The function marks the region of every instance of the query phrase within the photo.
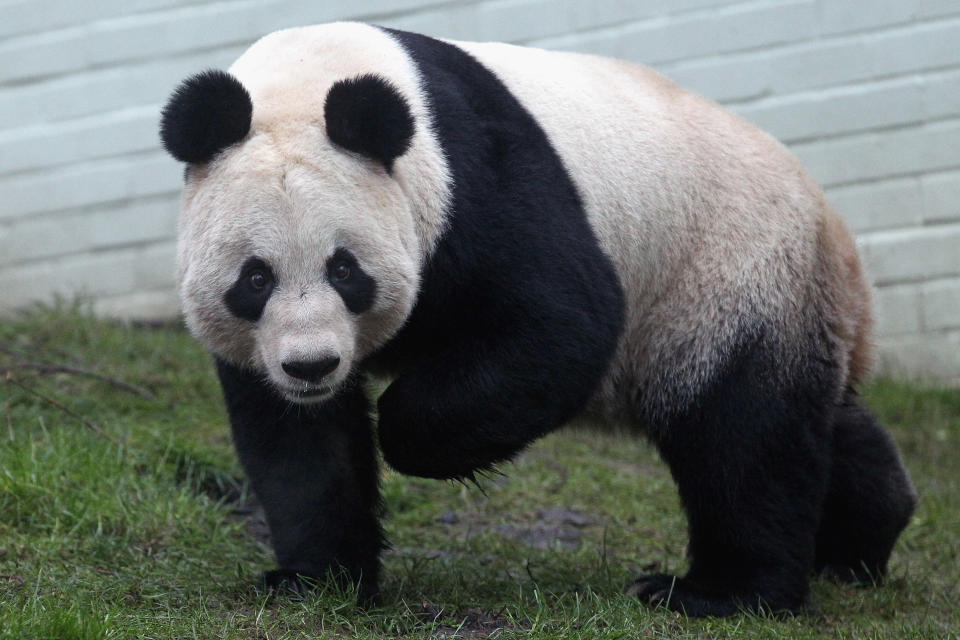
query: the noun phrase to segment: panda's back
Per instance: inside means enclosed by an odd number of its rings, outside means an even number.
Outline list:
[[[835,343],[842,375],[837,389],[863,375],[869,363],[869,295],[849,233],[800,164],[779,142],[712,102],[688,92],[646,67],[618,60],[492,43],[456,43],[495,73],[543,127],[579,191],[597,239],[613,261],[627,295],[626,326],[618,353],[598,396],[597,407],[619,407],[628,416],[640,405],[659,405],[653,412],[688,403],[711,378],[744,334],[762,323],[780,344],[782,359],[800,358],[811,315],[824,322]]]
[[[701,254],[732,251],[732,257],[753,254],[802,234],[809,236],[823,212],[822,196],[796,161],[777,141],[707,100],[683,90],[650,69],[627,62],[587,55],[548,51],[496,43],[457,43],[495,73],[545,130],[581,194],[588,215],[601,243],[609,249],[624,278],[652,293],[667,272]]]

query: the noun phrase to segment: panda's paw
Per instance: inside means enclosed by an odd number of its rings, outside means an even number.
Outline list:
[[[728,616],[747,611],[757,611],[764,608],[755,598],[753,604],[728,594],[720,594],[701,587],[684,578],[667,574],[650,574],[641,576],[633,582],[627,590],[628,594],[636,596],[642,601],[656,607],[661,607],[684,614],[689,617]]]
[[[324,583],[324,577],[308,574],[292,569],[277,569],[264,572],[258,582],[258,588],[263,591],[279,594],[283,594],[301,597],[319,588]]]
[[[302,574],[293,569],[277,569],[264,572],[258,582],[258,589],[273,594],[282,594],[301,597],[316,587],[316,579]]]

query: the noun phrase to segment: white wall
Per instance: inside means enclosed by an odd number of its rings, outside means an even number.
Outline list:
[[[875,283],[882,365],[886,370],[960,379],[960,0],[370,0],[215,0],[0,0],[0,310],[8,311],[34,301],[85,293],[102,314],[141,318],[171,317],[176,313],[172,261],[181,168],[160,151],[156,132],[159,108],[179,79],[204,67],[225,67],[260,34],[286,26],[351,18],[452,38],[501,40],[622,57],[652,65],[685,86],[717,100],[784,140],[802,159],[855,230],[867,267]]]

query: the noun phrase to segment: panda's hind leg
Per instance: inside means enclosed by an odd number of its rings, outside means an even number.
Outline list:
[[[916,502],[916,493],[890,438],[851,391],[835,412],[832,429],[833,455],[829,488],[816,543],[816,569],[828,576],[841,581],[869,583],[878,581],[885,575],[887,563],[894,543],[912,515]]]
[[[692,616],[729,615],[742,610],[797,611],[807,598],[814,560],[817,529],[828,484],[830,463],[829,406],[836,375],[825,358],[812,357],[794,373],[785,372],[783,363],[761,333],[745,339],[740,348],[727,359],[728,366],[688,409],[656,426],[654,439],[675,478],[689,522],[689,571],[685,576],[653,575],[640,578],[629,590],[652,604],[665,606]]]

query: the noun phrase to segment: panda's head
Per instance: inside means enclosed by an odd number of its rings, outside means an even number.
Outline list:
[[[287,400],[303,403],[324,401],[348,378],[356,363],[391,337],[408,317],[414,303],[423,253],[409,196],[394,175],[395,161],[409,149],[416,125],[407,101],[396,87],[376,74],[352,76],[296,90],[267,81],[250,90],[234,74],[210,71],[189,78],[175,91],[163,112],[160,137],[170,154],[187,164],[179,234],[178,266],[181,298],[187,322],[194,335],[219,358],[262,373]]]

